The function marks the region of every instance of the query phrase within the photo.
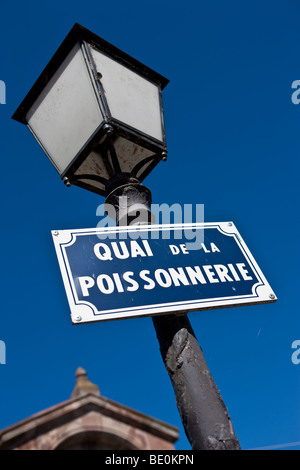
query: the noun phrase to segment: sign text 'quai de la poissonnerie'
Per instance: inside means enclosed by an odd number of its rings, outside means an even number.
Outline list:
[[[235,227],[232,223],[201,224],[131,227],[120,227],[105,229],[89,229],[53,231],[52,234],[71,311],[72,322],[76,323],[189,311],[275,301],[276,297]]]

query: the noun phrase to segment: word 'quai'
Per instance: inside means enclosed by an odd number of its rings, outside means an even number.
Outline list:
[[[103,261],[113,260],[112,252],[116,258],[121,259],[126,259],[130,257],[135,258],[139,256],[145,257],[146,256],[154,256],[147,240],[142,240],[143,249],[137,241],[130,241],[129,249],[124,241],[118,242],[120,243],[114,242],[111,243],[111,249],[106,243],[97,243],[94,247],[94,252],[97,258]]]

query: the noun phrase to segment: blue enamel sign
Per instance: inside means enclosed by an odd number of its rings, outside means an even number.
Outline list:
[[[276,301],[275,295],[234,225],[232,222],[172,225],[157,225],[133,227],[123,227],[52,231],[53,238],[62,276],[70,307],[72,323],[79,323],[180,312],[272,302]]]

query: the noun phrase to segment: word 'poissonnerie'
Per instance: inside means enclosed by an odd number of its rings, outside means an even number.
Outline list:
[[[82,294],[85,298],[90,295],[90,289],[96,286],[102,294],[111,294],[115,292],[122,293],[126,291],[137,291],[140,287],[146,290],[154,289],[157,286],[168,288],[172,286],[188,286],[200,284],[207,284],[223,282],[246,281],[254,279],[249,274],[244,263],[238,263],[232,264],[230,263],[226,265],[220,264],[186,267],[168,268],[164,269],[160,268],[150,272],[150,270],[142,270],[136,274],[132,271],[127,271],[122,274],[114,273],[110,275],[106,274],[101,274],[94,278],[90,276],[81,276],[78,279]]]

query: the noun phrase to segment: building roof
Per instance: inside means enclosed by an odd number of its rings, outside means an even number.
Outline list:
[[[102,396],[98,387],[89,380],[84,369],[78,368],[76,372],[76,383],[70,399],[49,408],[33,415],[0,431],[0,450],[18,449],[25,450],[105,449],[116,450],[124,449],[141,450],[174,450],[174,444],[178,438],[178,429],[164,422],[149,416]]]

